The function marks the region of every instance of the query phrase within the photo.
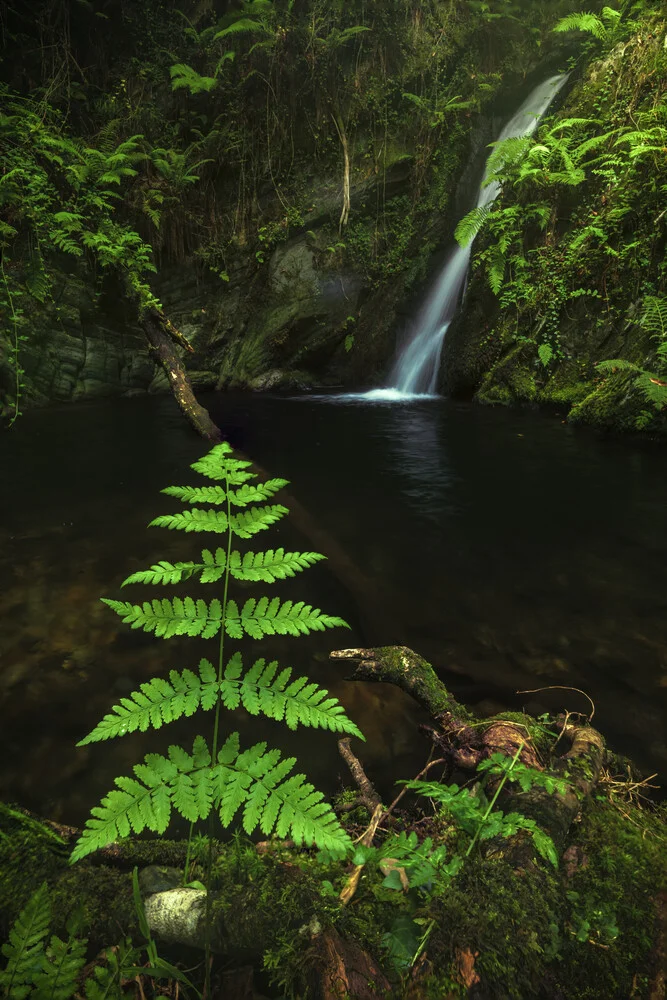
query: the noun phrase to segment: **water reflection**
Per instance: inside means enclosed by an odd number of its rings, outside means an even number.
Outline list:
[[[376,782],[409,775],[424,753],[411,706],[391,689],[347,683],[327,661],[328,649],[349,645],[405,642],[430,659],[461,700],[486,710],[523,705],[515,690],[559,683],[588,690],[596,703],[596,717],[612,745],[648,769],[667,773],[667,628],[664,569],[667,558],[667,471],[658,454],[635,443],[602,440],[535,416],[470,408],[442,400],[388,401],[213,395],[203,400],[234,441],[271,473],[293,480],[291,490],[378,590],[391,593],[399,609],[387,633],[364,633],[351,598],[323,563],[288,585],[284,597],[303,599],[355,623],[356,631],[256,646],[252,653],[278,658],[342,697],[369,740],[361,752]],[[172,401],[166,397],[89,405],[27,415],[15,431],[0,438],[0,465],[11,475],[11,488],[0,493],[0,760],[0,793],[71,822],[79,822],[117,776],[160,742],[190,742],[201,721],[161,732],[156,741],[143,735],[76,751],[74,745],[119,698],[151,676],[196,663],[206,652],[196,640],[162,642],[124,628],[99,601],[99,595],[128,598],[117,586],[128,573],[162,559],[192,559],[193,536],[145,529],[148,521],[171,508],[159,488],[193,480],[186,467],[207,449],[186,427]],[[306,730],[286,735],[286,751],[307,760],[309,777],[324,788],[335,787],[341,768],[331,736]],[[228,723],[248,741],[283,739],[276,725],[236,716]],[[256,546],[304,546],[289,523],[283,522]],[[582,706],[559,692],[524,699],[531,710]]]

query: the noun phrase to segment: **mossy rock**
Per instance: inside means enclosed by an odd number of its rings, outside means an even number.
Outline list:
[[[614,431],[626,431],[647,430],[663,433],[667,430],[667,425],[663,416],[647,402],[635,384],[635,377],[632,372],[620,371],[611,374],[600,380],[593,390],[571,409],[567,419],[574,424],[588,424],[603,430]]]
[[[516,403],[534,403],[538,396],[538,388],[535,373],[535,345],[522,343],[512,348],[505,356],[495,363],[483,380],[475,396],[476,400],[483,403],[509,405]]]

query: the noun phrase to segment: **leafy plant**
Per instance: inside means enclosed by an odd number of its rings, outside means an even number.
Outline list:
[[[608,6],[604,6],[599,16],[593,13],[587,12],[573,13],[559,20],[553,30],[559,33],[574,31],[579,31],[590,34],[600,41],[608,45],[614,44],[619,35],[619,28],[621,20],[621,12]]]
[[[515,812],[505,814],[494,806],[507,780],[516,781],[524,792],[535,785],[541,785],[551,792],[564,790],[564,782],[519,763],[518,759],[522,748],[522,744],[512,758],[498,752],[479,765],[477,769],[500,778],[493,796],[489,802],[479,784],[474,791],[455,785],[447,786],[438,783],[425,781],[401,781],[410,789],[416,791],[438,803],[471,838],[466,851],[466,857],[470,855],[478,841],[498,836],[507,838],[522,829],[528,831],[532,837],[536,849],[541,856],[557,867],[558,859],[552,839],[531,819]]]
[[[97,959],[85,981],[81,981],[86,958],[87,940],[78,936],[78,915],[74,914],[67,923],[68,938],[65,942],[56,935],[48,936],[53,911],[45,882],[34,893],[15,921],[1,950],[8,963],[0,972],[0,995],[9,1000],[69,1000],[73,996],[84,997],[88,1000],[108,1000],[122,997],[121,981],[138,974],[167,975],[193,986],[181,972],[159,958],[149,950],[149,959],[154,956],[156,969],[136,966],[142,951],[134,947],[128,938],[117,946],[105,949]]]
[[[660,412],[667,404],[667,298],[648,294],[643,301],[640,323],[659,343],[656,351],[658,371],[649,371],[638,365],[625,359],[604,360],[596,365],[597,370],[603,373],[608,372],[626,371],[634,374],[634,384],[641,392],[645,400],[652,405],[654,411]],[[638,429],[643,429],[650,421],[647,414],[640,414]]]
[[[241,606],[228,594],[231,580],[272,582],[293,575],[322,558],[318,553],[286,553],[283,549],[241,553],[232,547],[233,538],[249,539],[284,516],[288,509],[279,504],[260,505],[286,484],[281,478],[251,485],[256,476],[246,470],[251,463],[233,458],[231,446],[222,442],[191,467],[216,485],[200,487],[167,487],[163,492],[188,504],[211,503],[211,508],[190,507],[179,513],[159,516],[150,524],[188,532],[211,532],[226,536],[226,545],[215,550],[204,549],[198,563],[162,563],[130,576],[124,583],[171,583],[197,576],[202,584],[222,582],[222,595],[209,600],[174,597],[136,603],[103,599],[127,624],[164,638],[184,634],[206,638],[219,637],[217,669],[208,659],[200,659],[198,672],[171,670],[168,681],[156,677],[119,703],[79,745],[164,725],[202,709],[214,711],[212,742],[196,735],[190,754],[180,746],[170,746],[167,755],[149,754],[134,769],[134,777],[117,777],[116,786],[94,809],[72,854],[72,862],[113,840],[149,829],[161,835],[167,829],[173,810],[192,823],[217,813],[223,826],[229,826],[240,809],[246,834],[259,827],[265,835],[291,836],[297,844],[313,845],[344,853],[350,842],[330,807],[302,774],[291,774],[295,758],[285,758],[262,742],[242,752],[237,731],[220,739],[220,709],[242,706],[252,714],[264,714],[289,726],[310,725],[363,737],[337,700],[303,677],[291,681],[291,669],[259,659],[244,674],[242,657],[237,651],[225,661],[225,640],[280,634],[298,635],[347,624],[303,602],[264,597],[246,599]]]

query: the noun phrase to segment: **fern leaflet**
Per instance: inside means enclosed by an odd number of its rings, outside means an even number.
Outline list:
[[[456,240],[461,247],[464,248],[471,244],[482,228],[492,209],[492,202],[488,204],[476,207],[461,219],[456,228],[454,235]]]
[[[291,577],[327,557],[317,553],[286,552],[282,548],[263,552],[247,552],[242,556],[236,549],[230,553],[230,575],[238,580],[271,583]],[[136,583],[151,584],[174,584],[198,575],[201,583],[213,583],[221,579],[226,569],[226,551],[218,547],[213,554],[210,550],[202,550],[202,563],[184,562],[172,563],[163,560],[146,570],[138,571],[127,577],[120,586]]]
[[[344,709],[335,697],[327,698],[328,691],[302,677],[290,682],[291,668],[284,668],[276,675],[278,664],[275,660],[267,665],[263,658],[256,661],[243,677],[241,654],[235,653],[227,664],[220,689],[220,693],[224,706],[231,710],[241,706],[252,715],[262,714],[278,721],[284,720],[290,729],[296,729],[299,724],[354,735],[363,740],[363,736],[354,723],[345,716]]]
[[[33,1000],[68,1000],[76,994],[79,976],[85,963],[87,946],[87,940],[72,938],[66,942],[53,934],[42,961],[42,967],[39,973],[35,975],[34,984]]]
[[[71,856],[72,862],[120,838],[149,829],[160,834],[166,830],[173,808],[190,821],[206,818],[213,806],[218,810],[222,824],[227,827],[243,806],[243,827],[249,835],[259,826],[264,835],[291,836],[297,844],[316,845],[332,851],[346,851],[350,842],[329,805],[322,801],[323,797],[301,774],[287,776],[295,764],[294,758],[281,759],[278,750],[266,750],[266,743],[259,744],[240,754],[238,733],[231,733],[219,753],[217,762],[213,765],[201,739],[190,756],[181,747],[169,747],[169,757],[147,754],[143,763],[134,767],[135,778],[115,778],[116,788],[107,794],[88,820]]]
[[[184,716],[191,716],[198,708],[209,709],[214,707],[219,691],[216,674],[209,660],[201,659],[199,666],[199,676],[186,668],[181,672],[170,670],[170,681],[156,677],[140,685],[140,689],[121,699],[120,704],[113,706],[111,713],[107,714],[89,735],[78,743],[79,746],[124,735],[138,730],[144,732],[149,728],[157,729]]]
[[[282,505],[274,504],[241,511],[231,516],[230,525],[232,532],[242,538],[247,539],[270,526],[282,518],[289,510]]]
[[[229,499],[230,503],[237,506],[246,506],[250,503],[266,500],[287,484],[287,480],[281,479],[272,479],[263,484],[253,486],[245,484],[237,490],[230,490],[226,492],[221,486],[207,487],[166,487],[162,492],[188,503],[207,503],[220,504]]]
[[[227,531],[228,525],[228,519],[225,512],[208,509],[193,508],[192,510],[187,510],[173,514],[159,516],[149,523],[149,526],[165,527],[171,530],[179,530],[187,532],[208,532],[223,533]]]
[[[303,602],[294,603],[289,600],[281,604],[279,598],[271,599],[263,597],[258,600],[254,598],[248,599],[240,611],[235,601],[228,601],[225,629],[229,637],[241,639],[244,633],[256,639],[275,634],[299,636],[337,626],[349,627],[341,618],[327,615]]]
[[[157,637],[166,638],[176,635],[198,635],[202,638],[211,638],[219,632],[222,622],[222,607],[218,599],[213,599],[208,606],[201,598],[195,602],[190,596],[183,599],[176,597],[170,600],[166,598],[145,602],[141,606],[107,599],[100,599],[121,616],[124,623],[130,624],[132,628],[140,628],[146,632],[154,632]]]
[[[7,996],[15,1000],[24,1000],[30,991],[30,986],[41,967],[45,939],[48,932],[51,915],[51,910],[46,883],[43,883],[30,899],[10,930],[8,942],[2,945],[1,952],[8,960],[6,968],[0,972],[0,984]]]

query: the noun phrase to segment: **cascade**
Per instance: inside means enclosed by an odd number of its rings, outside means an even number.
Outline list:
[[[467,274],[472,244],[454,249],[428,295],[415,323],[415,332],[398,356],[390,373],[387,387],[363,394],[366,399],[396,400],[435,394],[440,358],[445,335],[457,309]],[[554,98],[570,74],[566,74],[551,77],[536,87],[499,134],[498,141],[513,137],[524,137],[532,134]],[[485,186],[480,184],[476,206],[482,207],[491,203],[500,192],[500,184],[495,181]]]

